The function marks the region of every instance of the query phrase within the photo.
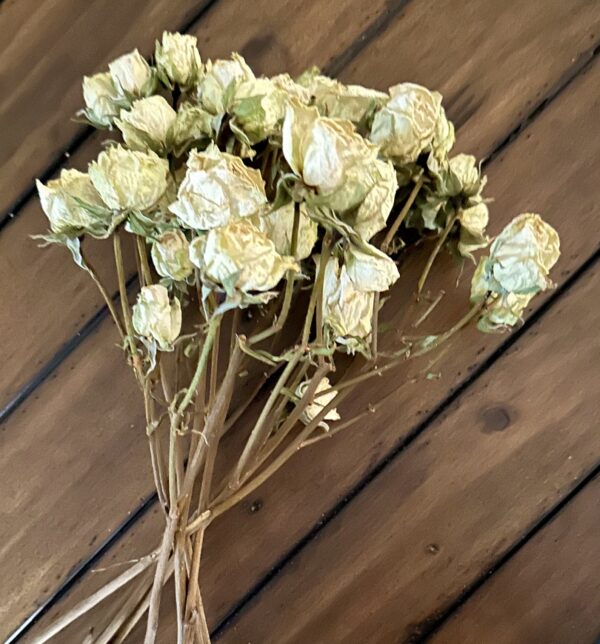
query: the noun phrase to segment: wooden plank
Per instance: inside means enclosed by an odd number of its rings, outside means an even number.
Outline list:
[[[3,91],[0,97],[0,122],[4,124],[0,149],[0,220],[6,215],[7,211],[32,185],[35,177],[41,175],[85,128],[69,119],[81,105],[81,77],[101,69],[111,60],[137,46],[146,56],[153,51],[155,39],[166,29],[175,30],[183,26],[208,4],[208,0],[183,0],[174,4],[166,0],[131,0],[127,2],[116,0],[82,3],[75,0],[28,0],[4,3],[0,9],[0,76],[3,81]]]
[[[413,642],[462,591],[487,571],[526,532],[600,462],[600,436],[597,430],[597,392],[590,384],[598,379],[600,309],[589,305],[600,297],[599,263],[564,297],[431,427],[396,458],[295,557],[220,636],[219,641],[228,642]],[[399,431],[399,405],[392,394],[380,407],[379,425]]]
[[[548,644],[596,643],[600,630],[600,478],[596,477],[566,505],[554,519],[537,534],[462,606],[431,640],[435,644],[478,644],[487,640],[498,644]]]
[[[452,355],[444,355],[434,367],[443,375],[440,380],[424,380],[427,362],[404,367],[395,375],[377,382],[378,399],[387,398],[385,416],[377,414],[362,426],[353,429],[344,437],[298,456],[242,506],[231,511],[227,518],[208,532],[204,581],[211,590],[207,601],[213,625],[225,616],[239,598],[247,592],[341,499],[364,477],[366,473],[408,435],[429,412],[463,382],[470,371],[485,362],[505,338],[498,336],[483,336],[472,330],[464,333],[452,345]],[[497,197],[493,207],[494,233],[515,213],[536,208],[561,231],[563,255],[555,275],[561,281],[597,248],[597,239],[581,232],[591,230],[595,221],[595,183],[587,168],[597,164],[600,158],[589,132],[593,128],[598,108],[595,89],[600,79],[600,65],[596,65],[573,83],[569,91],[555,100],[521,136],[490,164],[488,172]],[[449,319],[458,319],[464,312],[468,286],[464,279],[456,293],[453,289],[454,269],[444,257],[430,282],[433,293],[443,287],[451,293],[444,303],[444,313],[426,325],[432,330],[448,326]],[[402,278],[386,311],[395,326],[404,329],[403,312],[413,299],[412,288],[423,261],[423,256],[404,269]],[[346,413],[350,415],[362,410],[373,399],[374,391],[370,388],[358,394]],[[152,541],[137,541],[131,545],[129,557],[138,556],[150,548]],[[219,582],[224,561],[231,562],[226,586]],[[86,596],[83,585],[68,601]],[[259,499],[262,505],[261,512],[250,512],[253,503]],[[564,212],[568,209],[570,225],[565,226]],[[527,176],[527,181],[515,183],[514,177]],[[387,413],[396,421],[387,425]]]
[[[67,253],[59,247],[38,252],[28,236],[47,230],[47,223],[36,198],[29,199],[16,219],[0,232],[0,291],[13,305],[0,311],[0,338],[11,337],[11,345],[3,348],[4,368],[0,374],[0,411],[11,403],[37,373],[70,339],[76,331],[103,306],[87,275],[74,267]],[[368,25],[388,15],[390,9],[387,0],[376,0],[367,7],[361,0],[344,0],[329,5],[326,10],[318,3],[307,4],[292,22],[288,16],[296,11],[296,3],[291,0],[277,3],[275,8],[266,0],[249,3],[242,0],[220,0],[192,30],[199,37],[201,50],[205,57],[227,56],[232,50],[241,49],[258,73],[274,71],[273,61],[281,61],[282,51],[292,71],[299,71],[313,64],[326,65],[333,56],[346,51]],[[106,134],[100,133],[89,140],[69,159],[67,165],[83,169],[97,153]],[[113,262],[111,244],[94,244],[92,256],[95,265],[109,274]],[[317,37],[309,28],[316,18],[315,11],[324,19],[327,15],[336,26],[335,34],[324,31]],[[69,123],[71,108],[62,107],[57,116],[61,123]],[[152,36],[168,24],[163,19],[149,32]],[[111,56],[134,45],[127,39],[120,46]],[[22,277],[31,274],[26,290],[22,289]],[[84,70],[77,73],[75,80],[78,88]],[[39,320],[44,320],[44,333],[39,332]],[[96,12],[100,5],[92,2]],[[244,25],[243,30],[231,25]],[[306,46],[309,38],[313,46]],[[280,56],[272,55],[277,50]]]

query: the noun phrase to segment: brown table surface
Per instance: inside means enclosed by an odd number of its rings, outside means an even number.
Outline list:
[[[117,565],[146,553],[157,542],[162,520],[153,499],[148,455],[142,428],[142,406],[99,298],[61,248],[40,251],[28,236],[46,228],[32,185],[34,177],[51,177],[63,164],[82,168],[98,151],[101,138],[69,119],[80,105],[80,76],[102,69],[110,59],[137,46],[146,55],[165,28],[197,34],[202,57],[215,58],[239,50],[257,73],[296,72],[315,64],[344,80],[384,89],[400,81],[416,81],[442,92],[447,112],[457,126],[457,149],[484,157],[494,234],[518,212],[539,212],[560,231],[563,252],[554,274],[558,287],[533,302],[523,325],[507,337],[464,331],[435,362],[415,362],[360,390],[341,411],[349,416],[374,404],[376,412],[344,434],[303,451],[249,499],[217,521],[208,534],[202,570],[209,620],[216,641],[243,644],[400,643],[593,644],[600,635],[600,294],[598,265],[600,148],[600,3],[590,0],[472,0],[252,0],[89,0],[0,0],[0,348],[0,639],[31,641],[40,628],[114,575]],[[441,257],[427,287],[449,293],[425,325],[433,332],[465,314],[469,280],[456,284],[451,259]],[[399,328],[415,308],[413,287],[426,255],[419,253],[407,262],[387,308],[386,323]],[[92,623],[109,619],[114,604],[103,606],[56,637],[57,642],[83,642]],[[90,255],[102,274],[108,272],[110,248],[96,243]],[[159,641],[174,641],[167,601]],[[141,642],[139,628],[129,641]]]

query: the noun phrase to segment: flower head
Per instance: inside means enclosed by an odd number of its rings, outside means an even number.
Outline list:
[[[403,163],[414,162],[422,152],[426,151],[431,145],[437,128],[445,129],[443,123],[438,124],[442,108],[441,104],[442,96],[437,92],[432,92],[422,86],[411,83],[403,83],[390,88],[390,98],[383,108],[376,113],[373,122],[370,137],[373,142],[381,146],[381,150],[385,155],[396,158]]]
[[[232,99],[236,87],[241,83],[255,78],[254,74],[241,55],[233,53],[230,59],[222,59],[206,62],[205,72],[198,85],[198,97],[201,104],[207,111],[214,115],[220,115],[226,112]]]
[[[176,33],[171,33],[164,31],[162,37],[162,42],[156,42],[155,51],[155,61],[159,77],[170,87],[177,83],[182,89],[189,89],[198,83],[202,72],[202,65],[200,56],[197,46],[197,40],[195,36]]]
[[[99,155],[97,160],[90,164],[89,173],[92,182],[105,204],[110,208],[117,210],[146,210],[155,205],[167,188],[167,179],[169,171],[168,161],[161,158],[153,152],[131,151],[117,145],[110,147]]]
[[[83,91],[83,96],[86,107],[82,114],[96,127],[101,128],[110,128],[124,103],[117,89],[109,72],[105,72],[89,76],[84,76],[82,85]]]
[[[188,158],[186,175],[179,188],[177,200],[169,208],[186,226],[198,230],[206,230],[225,225],[234,219],[254,214],[267,202],[263,180],[259,171],[247,167],[239,157],[222,152],[212,143],[204,152],[192,151]]]
[[[283,155],[294,172],[301,177],[306,185],[314,188],[319,196],[326,199],[329,206],[336,210],[346,210],[360,203],[368,191],[371,167],[376,157],[377,150],[355,131],[350,121],[338,120],[319,116],[317,108],[304,106],[295,101],[287,107],[283,127]]]
[[[283,119],[288,96],[286,92],[277,86],[271,79],[263,78],[252,78],[236,85],[231,101],[231,111],[234,117],[233,124],[241,128],[252,144],[260,141],[277,132]]]
[[[515,218],[492,243],[489,256],[482,258],[472,279],[471,292],[471,300],[475,303],[491,298],[482,315],[479,326],[484,330],[513,325],[520,319],[522,312],[534,295],[553,286],[549,276],[549,271],[558,259],[560,253],[558,233],[537,214],[526,213]]]
[[[48,218],[52,232],[56,234],[65,234],[69,236],[78,236],[86,232],[96,236],[100,236],[105,233],[111,222],[112,214],[105,206],[100,196],[91,181],[89,175],[73,169],[69,170],[63,169],[58,179],[51,180],[45,185],[37,179],[36,183],[42,208]]]
[[[118,58],[109,64],[109,69],[114,85],[122,96],[129,98],[137,98],[150,95],[154,91],[155,85],[155,74],[144,58],[136,48],[135,50]]]
[[[140,336],[148,340],[156,342],[162,351],[170,351],[174,342],[180,334],[182,321],[181,305],[176,297],[170,302],[168,291],[164,286],[158,284],[142,287],[132,311],[132,321],[135,332]]]
[[[189,244],[184,234],[179,230],[168,230],[157,237],[153,243],[151,252],[153,263],[159,275],[178,281],[185,280],[193,271],[193,266],[189,258]]]
[[[237,291],[247,294],[254,292],[264,292],[274,288],[281,280],[287,270],[298,270],[298,265],[292,257],[284,256],[277,252],[275,244],[248,219],[238,219],[220,227],[209,230],[207,234],[198,237],[190,244],[190,258],[192,263],[201,270],[205,279],[219,286],[228,293],[232,294]]]
[[[123,135],[124,141],[131,149],[144,151],[151,150],[161,154],[166,153],[169,143],[171,130],[178,116],[175,111],[162,96],[156,95],[134,101],[130,110],[121,110],[120,118],[115,119],[115,123]]]

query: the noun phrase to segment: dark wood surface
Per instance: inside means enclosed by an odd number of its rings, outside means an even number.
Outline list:
[[[554,275],[560,289],[536,301],[516,339],[465,332],[433,366],[425,361],[403,368],[360,392],[342,411],[349,416],[375,402],[378,411],[361,426],[301,454],[251,499],[225,516],[208,534],[204,578],[210,622],[224,642],[397,642],[422,639],[431,631],[440,642],[592,642],[600,632],[599,554],[594,484],[588,482],[600,461],[596,416],[600,373],[598,365],[598,132],[600,69],[596,60],[600,7],[589,1],[530,0],[526,3],[376,0],[284,2],[225,0],[214,2],[88,3],[82,12],[71,2],[2,2],[0,6],[3,78],[15,89],[0,98],[3,132],[0,180],[4,208],[25,195],[0,233],[0,282],[5,304],[0,310],[3,368],[0,372],[0,598],[0,639],[19,627],[40,606],[49,605],[43,624],[103,582],[114,570],[91,572],[139,556],[153,547],[161,526],[154,507],[139,511],[152,489],[147,450],[141,431],[141,404],[96,295],[60,249],[39,251],[27,236],[45,228],[38,203],[27,196],[32,177],[56,171],[55,159],[77,138],[69,163],[81,166],[98,151],[98,142],[68,120],[79,104],[80,75],[101,69],[107,60],[137,45],[145,53],[161,30],[190,26],[206,59],[239,50],[259,73],[293,72],[316,63],[348,80],[382,88],[407,79],[439,89],[457,126],[458,148],[487,158],[493,233],[518,212],[538,211],[561,232],[563,254]],[[449,260],[443,258],[428,287],[435,293],[442,287],[452,294],[426,323],[431,331],[464,314],[468,279],[454,288]],[[405,266],[385,316],[398,329],[415,317],[413,286],[425,258],[420,254]],[[523,603],[523,618],[509,608],[539,583],[546,595]],[[100,244],[89,250],[99,271],[108,271],[109,252]],[[83,621],[64,634],[63,642],[81,642],[89,624]],[[56,600],[78,568],[76,586]],[[167,613],[161,641],[171,642]],[[563,535],[561,549],[553,547],[553,534]],[[439,380],[424,379],[430,369],[442,374]],[[93,619],[110,617],[103,606]],[[106,542],[104,556],[90,560]]]

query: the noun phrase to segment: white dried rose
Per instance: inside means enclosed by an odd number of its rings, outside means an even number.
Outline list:
[[[240,82],[236,87],[232,95],[230,110],[234,117],[233,123],[242,129],[252,143],[256,143],[276,133],[280,128],[280,124],[283,119],[286,105],[288,98],[286,92],[276,86],[271,79],[263,78],[257,78]]]
[[[460,187],[459,192],[469,196],[478,194],[483,186],[479,168],[475,157],[467,154],[459,154],[449,159],[449,169],[457,181]]]
[[[299,260],[305,259],[310,256],[318,237],[318,224],[309,217],[310,207],[306,204],[302,203],[300,207],[297,240],[296,252],[292,254],[292,240],[294,225],[294,203],[292,202],[264,215],[259,215],[253,218],[253,222],[273,242],[278,253],[282,255],[293,255]]]
[[[435,133],[441,111],[441,95],[437,92],[432,92],[422,86],[411,83],[403,83],[390,88],[390,98],[383,108],[376,113],[373,120],[370,137],[371,141],[381,146],[381,150],[385,155],[396,158],[402,163],[415,162],[419,155],[430,147]]]
[[[112,214],[105,206],[100,196],[91,181],[89,175],[73,169],[69,170],[63,169],[58,179],[51,180],[45,185],[37,179],[36,183],[42,208],[48,218],[51,230],[55,233],[77,236],[85,232],[89,232],[94,235],[100,235],[104,233],[110,224]]]
[[[204,139],[210,138],[214,134],[213,129],[213,116],[200,107],[191,103],[183,103],[178,109],[176,119],[171,129],[170,135],[173,151],[178,157],[182,154],[192,145]]]
[[[358,124],[369,111],[382,105],[388,98],[388,94],[358,85],[345,85],[336,80],[317,73],[312,76],[305,76],[304,81],[308,90],[313,98],[316,106],[323,115],[333,118],[346,119]]]
[[[115,119],[115,124],[122,133],[125,142],[131,149],[144,151],[152,150],[160,154],[165,154],[169,146],[171,129],[176,121],[177,113],[162,96],[156,95],[134,101],[130,110],[121,110],[119,118]]]
[[[298,266],[293,258],[278,253],[273,242],[248,219],[238,219],[224,226],[209,230],[207,234],[196,238],[190,245],[190,261],[202,271],[204,278],[223,287],[226,292],[231,293],[237,290],[244,293],[263,292],[272,289],[280,282],[287,270],[297,270]]]
[[[153,71],[139,51],[135,50],[118,58],[109,64],[109,70],[113,81],[116,87],[122,95],[129,98],[142,97],[150,95],[153,91],[155,87],[155,76]]]
[[[197,91],[200,102],[205,109],[214,115],[222,114],[227,111],[236,86],[242,82],[254,79],[254,74],[243,58],[234,52],[229,60],[222,59],[214,61],[207,61],[205,68],[205,72],[198,85]]]
[[[366,245],[366,251],[351,245],[345,253],[345,265],[348,275],[357,291],[368,291],[381,292],[389,289],[392,284],[396,282],[399,277],[399,273],[395,263],[390,257],[372,245]]]
[[[174,342],[180,334],[182,322],[181,305],[176,296],[170,302],[168,290],[163,286],[158,284],[142,287],[132,311],[132,321],[135,332],[140,336],[148,340],[154,340],[162,351],[170,351]]]
[[[89,167],[89,175],[94,186],[108,207],[117,210],[145,210],[154,206],[167,189],[169,169],[168,161],[151,152],[130,151],[119,145],[109,147],[99,155],[97,160],[91,163]]]
[[[172,88],[175,83],[184,89],[189,89],[199,82],[202,71],[202,65],[200,56],[197,46],[197,40],[195,36],[176,33],[171,33],[164,31],[162,37],[162,42],[156,42],[155,51],[155,62],[159,76],[163,82]]]
[[[447,117],[444,108],[440,106],[440,112],[437,120],[433,137],[431,144],[431,148],[434,155],[440,160],[446,159],[455,142],[455,129],[453,124]]]
[[[193,271],[193,266],[189,258],[189,244],[184,234],[179,230],[168,230],[157,237],[152,246],[151,254],[154,265],[159,275],[175,280],[180,281],[185,280]]]
[[[222,152],[212,143],[203,153],[193,149],[188,158],[186,175],[179,188],[177,200],[168,207],[186,226],[198,230],[206,230],[221,226],[237,218],[249,216],[256,213],[267,201],[262,177],[259,171],[247,167],[239,157]]]
[[[489,219],[489,213],[487,205],[482,201],[472,206],[461,210],[458,215],[458,220],[460,224],[460,229],[458,245],[459,253],[464,257],[472,257],[472,253],[477,250],[486,247],[489,241],[486,233],[486,229]]]
[[[83,92],[83,96],[86,107],[82,112],[85,117],[96,127],[110,128],[123,105],[123,99],[119,95],[118,91],[109,72],[105,72],[89,76],[84,76],[82,86]]]
[[[471,300],[475,303],[483,301],[490,293],[492,297],[482,315],[480,326],[483,330],[488,330],[496,324],[505,324],[510,326],[518,320],[522,311],[535,294],[553,286],[548,274],[560,255],[560,244],[557,232],[536,214],[526,213],[515,218],[492,243],[489,257],[482,257],[473,277],[471,287]],[[506,320],[515,318],[515,322],[497,322],[501,319]]]
[[[307,425],[321,413],[325,407],[329,405],[337,395],[338,392],[334,389],[327,393],[322,393],[332,388],[328,378],[324,377],[319,382],[312,400],[305,408],[300,417],[301,422]],[[341,419],[337,409],[333,408],[327,412],[318,425],[327,431],[329,430],[329,424],[325,421],[336,421]],[[298,385],[295,393],[298,398],[303,398],[311,381],[304,381]]]
[[[329,205],[336,210],[345,210],[358,204],[365,197],[368,187],[371,167],[376,157],[377,149],[357,133],[349,121],[337,120],[319,116],[317,108],[304,106],[294,100],[286,109],[282,132],[283,136],[283,155],[294,172],[303,179],[304,183],[316,189],[319,195],[330,199]]]
[[[338,257],[332,257],[328,260],[325,270],[323,288],[322,305],[323,323],[331,329],[336,342],[345,346],[348,351],[352,353],[363,348],[372,330],[372,323],[374,300],[374,291],[359,291],[349,276],[346,265],[340,265]]]
[[[276,87],[284,91],[289,97],[297,100],[302,103],[308,104],[311,98],[310,93],[307,88],[292,79],[290,75],[286,73],[284,73],[271,77],[271,80]]]
[[[370,240],[374,235],[385,227],[394,203],[395,196],[398,186],[396,171],[390,161],[374,160],[371,169],[371,186],[366,196],[359,206],[351,222],[354,229],[365,241]]]

